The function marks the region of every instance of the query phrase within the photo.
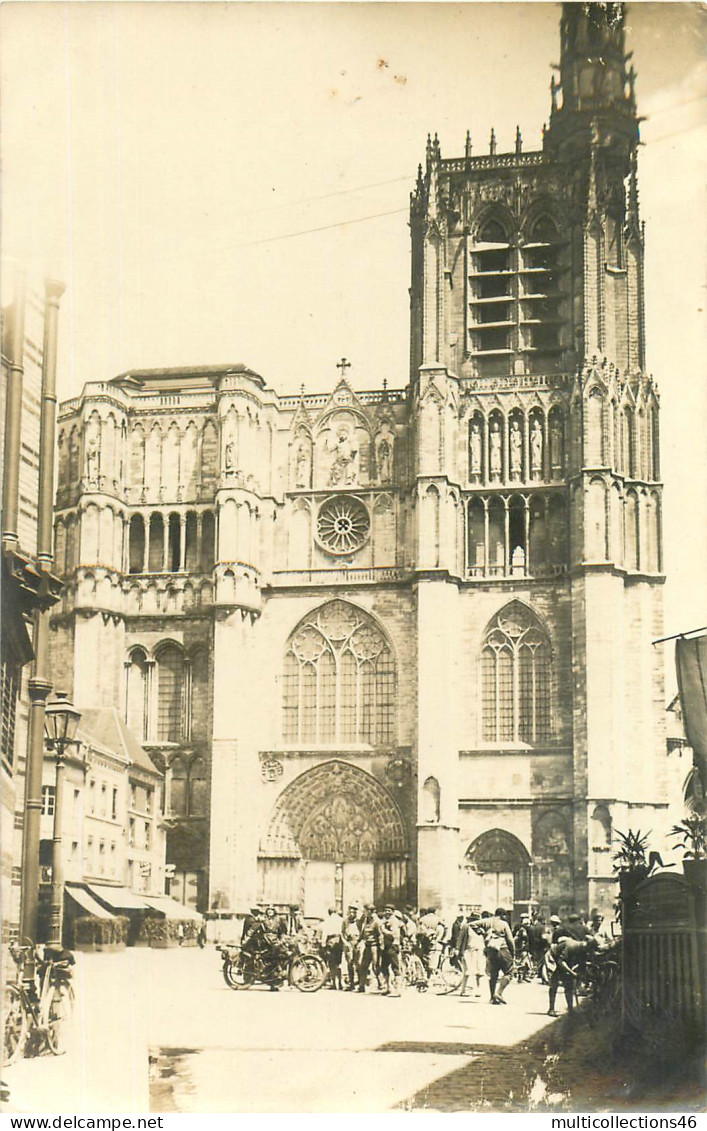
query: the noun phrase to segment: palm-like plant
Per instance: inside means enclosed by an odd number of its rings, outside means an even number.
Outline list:
[[[618,840],[618,849],[613,855],[613,867],[616,872],[639,870],[647,870],[648,866],[647,856],[648,844],[650,833],[642,835],[639,829],[635,832],[629,829],[625,834],[616,829],[616,836]]]
[[[680,840],[677,846],[685,851],[685,859],[707,859],[707,817],[698,813],[691,813],[680,822],[673,827],[668,835]]]

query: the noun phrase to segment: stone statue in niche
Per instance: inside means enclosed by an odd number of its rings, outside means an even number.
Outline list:
[[[236,448],[235,425],[231,413],[226,418],[224,434],[224,467],[227,472],[231,472],[235,470],[236,466]]]
[[[383,424],[376,439],[376,459],[379,483],[391,483],[393,476],[393,462],[394,436],[388,424]]]
[[[489,446],[490,446],[490,478],[500,480],[502,475],[502,456],[501,435],[498,421],[494,420],[491,427]]]
[[[99,474],[100,444],[100,423],[93,415],[89,420],[86,429],[86,457],[85,462],[86,478],[89,483],[97,483]]]
[[[392,458],[392,449],[389,441],[384,438],[379,445],[378,456],[378,462],[379,478],[381,482],[389,482],[391,478]]]
[[[359,454],[354,432],[351,426],[345,423],[337,425],[335,438],[333,443],[329,442],[327,448],[334,456],[329,477],[328,485],[332,487],[337,486],[348,486],[355,485],[358,481],[358,458]]]
[[[301,489],[310,487],[311,479],[311,457],[310,448],[306,439],[302,438],[299,443],[297,450],[295,464],[295,487]]]
[[[511,423],[511,427],[509,444],[510,448],[510,476],[512,480],[520,480],[522,472],[522,435],[518,420],[514,419]]]
[[[470,457],[471,475],[476,478],[481,476],[482,458],[482,435],[480,426],[478,421],[474,421],[472,425],[470,436]]]
[[[530,454],[531,476],[534,478],[542,478],[543,462],[543,436],[540,420],[536,417],[533,421],[530,437]]]

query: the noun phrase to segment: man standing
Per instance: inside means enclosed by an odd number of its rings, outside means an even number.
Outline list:
[[[357,947],[358,987],[359,994],[365,992],[369,971],[372,965],[375,972],[379,971],[381,939],[381,924],[373,904],[367,904],[364,909],[364,913],[360,925],[360,939]]]
[[[292,904],[289,908],[289,912],[287,922],[287,934],[291,936],[297,935],[305,926],[301,909],[299,904]]]
[[[403,924],[402,918],[395,914],[393,905],[386,905],[383,912],[383,917],[381,925],[381,972],[386,980],[386,988],[383,992],[393,997],[399,997],[398,982],[400,971],[400,961]]]
[[[450,951],[457,953],[459,950],[460,937],[466,922],[466,916],[463,908],[460,904],[459,912],[450,929],[449,944]]]
[[[343,989],[342,982],[341,967],[343,948],[342,930],[344,925],[344,920],[335,908],[330,908],[327,917],[322,924],[321,933],[322,942],[329,970],[330,989]]]
[[[544,921],[539,917],[538,913],[534,913],[528,928],[529,945],[532,960],[536,973],[540,971],[546,950],[549,943],[546,927]]]
[[[343,922],[341,933],[343,946],[343,954],[347,969],[348,978],[347,991],[354,991],[356,983],[356,957],[357,949],[360,939],[359,908],[355,903],[348,906],[346,918]]]
[[[507,1004],[502,993],[510,981],[510,971],[512,967],[515,950],[513,936],[509,925],[504,916],[504,908],[498,908],[494,916],[486,918],[486,932],[487,971],[489,978],[491,1004]]]

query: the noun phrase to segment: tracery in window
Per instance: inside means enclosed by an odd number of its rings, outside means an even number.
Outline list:
[[[394,741],[395,723],[395,663],[389,646],[382,632],[369,615],[343,601],[332,601],[319,608],[302,621],[290,639],[285,656],[283,687],[283,734],[285,741],[316,744],[347,743],[385,744]]]
[[[157,721],[157,741],[177,742],[182,739],[184,731],[184,661],[182,652],[176,645],[168,644],[162,648],[157,656],[158,698]]]
[[[482,652],[482,726],[483,740],[489,742],[525,742],[531,744],[546,742],[552,737],[551,702],[552,663],[550,642],[537,617],[521,603],[513,601],[494,617],[486,631]]]

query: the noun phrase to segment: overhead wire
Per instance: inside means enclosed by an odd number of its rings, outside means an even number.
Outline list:
[[[364,216],[292,232],[277,236],[265,237],[259,239],[237,243],[221,249],[230,251],[238,248],[247,247],[290,239],[300,236],[360,223],[379,218],[408,212],[408,207],[380,212]]]

